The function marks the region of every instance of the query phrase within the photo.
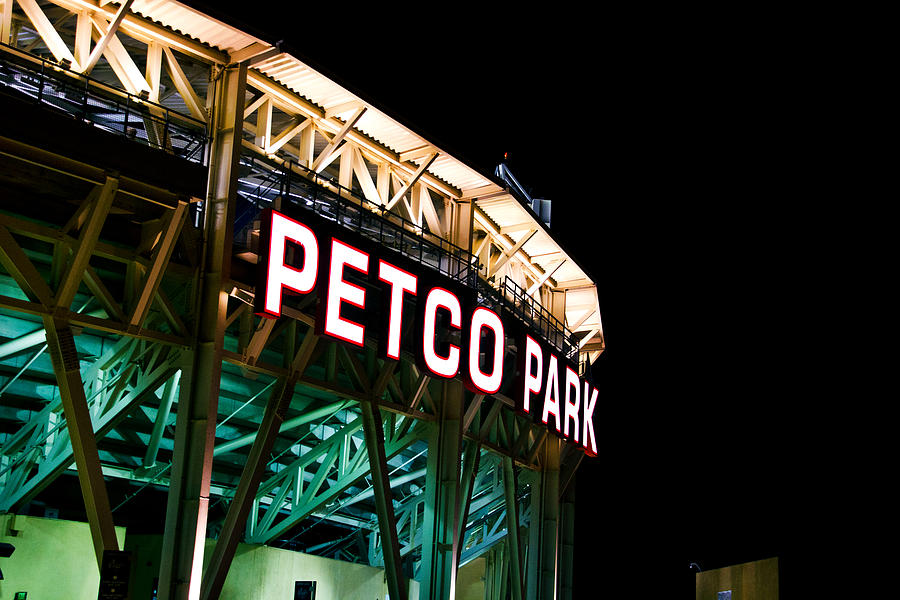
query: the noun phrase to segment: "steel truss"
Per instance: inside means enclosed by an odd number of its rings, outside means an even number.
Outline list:
[[[59,64],[54,82],[78,82],[87,96],[117,99],[135,111],[123,117],[111,102],[97,107],[85,121],[137,127],[141,143],[174,155],[177,145],[159,119],[202,127],[209,178],[206,198],[161,188],[133,174],[123,175],[14,139],[1,137],[0,238],[0,511],[19,511],[67,472],[78,475],[98,557],[116,545],[106,484],[112,477],[170,489],[164,546],[170,559],[161,572],[161,598],[217,598],[238,542],[279,545],[385,567],[391,597],[405,597],[408,578],[418,578],[430,598],[451,598],[458,568],[482,557],[487,564],[485,598],[555,598],[559,521],[565,523],[562,548],[571,540],[571,512],[559,505],[580,454],[514,411],[511,398],[468,393],[458,381],[436,380],[419,371],[409,355],[396,362],[379,358],[374,347],[354,348],[313,334],[315,297],[286,306],[280,319],[259,319],[249,307],[259,209],[301,200],[270,174],[287,172],[297,182],[374,211],[421,239],[466,250],[485,278],[514,277],[520,293],[565,322],[559,303],[552,307],[553,273],[532,264],[520,249],[536,231],[503,232],[459,190],[427,172],[440,153],[431,147],[399,155],[354,128],[367,116],[364,104],[323,110],[252,67],[268,57],[249,49],[231,56],[161,27],[121,6],[74,0],[2,0],[0,12],[0,54],[31,65]],[[64,105],[38,97],[23,76],[16,76],[0,92],[29,95],[55,111]],[[210,531],[219,539],[202,579],[203,539]],[[340,536],[314,544],[309,533],[323,522]],[[220,500],[229,506],[224,519],[209,520],[209,504]]]

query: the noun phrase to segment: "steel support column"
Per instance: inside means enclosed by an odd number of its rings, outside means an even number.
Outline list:
[[[465,540],[466,529],[471,505],[471,497],[473,493],[480,463],[481,445],[480,440],[471,440],[466,443],[466,448],[460,484],[460,500],[458,529],[459,543],[456,550],[456,561],[459,566]]]
[[[540,531],[540,556],[539,599],[544,600],[556,600],[557,573],[558,559],[557,555],[559,511],[559,477],[561,448],[562,440],[555,437],[550,437],[545,445],[541,490]]]
[[[529,471],[525,474],[530,485],[530,526],[528,534],[528,542],[527,561],[525,571],[525,600],[537,600],[539,596],[539,586],[541,562],[541,529],[542,515],[541,511],[542,505],[542,484],[543,474],[539,471]]]
[[[567,487],[563,493],[560,506],[559,583],[559,600],[573,600],[574,562],[575,512],[575,485],[573,481]]]
[[[506,508],[507,529],[506,542],[508,553],[510,588],[512,600],[523,600],[523,591],[521,551],[521,545],[519,539],[519,529],[518,506],[516,498],[516,485],[515,468],[511,458],[504,456],[502,460],[503,464],[503,479]]]
[[[459,534],[459,506],[460,456],[462,444],[462,421],[464,406],[464,388],[459,380],[443,380],[439,421],[431,428],[428,443],[425,516],[422,556],[422,567],[421,594],[430,600],[452,600],[455,596],[455,583],[457,570],[456,545],[460,543]]]
[[[92,424],[80,372],[80,365],[72,332],[67,323],[44,317],[47,341],[64,411],[93,542],[99,569],[102,562],[104,550],[118,550],[118,545]]]
[[[195,600],[199,598],[209,499],[226,313],[228,297],[222,287],[229,277],[235,204],[241,143],[244,98],[248,65],[242,63],[226,67],[217,81],[215,113],[207,199],[204,208],[204,248],[194,349],[190,366],[184,373],[177,422],[172,474],[163,544],[163,561],[160,572],[160,599],[165,600]]]
[[[506,544],[498,544],[486,553],[485,558],[484,595],[485,600],[507,600],[508,580],[507,576],[508,572],[508,565],[506,548]]]

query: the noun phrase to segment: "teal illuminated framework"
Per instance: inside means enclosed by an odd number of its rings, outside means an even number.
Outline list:
[[[107,483],[127,479],[135,488],[168,490],[159,581],[160,599],[219,598],[239,543],[271,545],[383,568],[390,597],[446,598],[454,597],[459,568],[482,558],[485,599],[571,598],[574,524],[572,478],[585,453],[597,453],[591,419],[598,396],[586,373],[604,347],[595,285],[526,204],[509,191],[275,46],[174,1],[0,0],[0,506],[0,512],[17,513],[64,478],[78,477],[98,565],[105,550],[119,549]],[[280,282],[278,310],[259,309],[270,256],[272,214],[310,226],[322,252],[317,280]],[[301,273],[312,247],[291,239],[277,248],[290,272]],[[354,254],[335,272],[332,238],[366,249],[369,265],[353,267]],[[522,410],[522,389],[556,402],[556,412]],[[335,314],[327,315],[327,277],[344,285]],[[421,294],[389,296],[404,280],[401,271],[418,279]],[[478,338],[455,320],[459,315],[483,317]],[[334,537],[314,540],[307,533],[320,522]],[[440,372],[455,350],[460,351],[453,371]],[[430,314],[425,289],[437,292]],[[228,507],[213,516],[211,502]]]

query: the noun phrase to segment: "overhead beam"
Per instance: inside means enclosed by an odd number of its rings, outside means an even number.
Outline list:
[[[305,424],[313,422],[326,417],[349,405],[349,401],[343,400],[328,404],[319,408],[306,410],[300,415],[294,418],[284,421],[281,425],[279,433],[286,432],[301,426]],[[252,432],[231,440],[226,441],[216,445],[214,452],[214,456],[218,456],[252,444],[257,435],[257,432]]]
[[[227,54],[223,52],[188,37],[156,24],[138,15],[129,13],[124,18],[120,28],[126,34],[144,43],[158,41],[171,48],[206,61],[223,65],[229,62]],[[116,11],[113,5],[98,6],[95,0],[54,0],[54,3],[75,13],[83,11],[94,13],[108,21],[115,17]]]
[[[597,307],[592,310],[588,310],[573,324],[568,327],[573,332],[578,330],[585,322],[598,312]]]
[[[325,111],[325,118],[328,119],[335,117],[352,110],[357,110],[365,105],[360,101],[355,99],[327,108]]]
[[[433,145],[427,144],[417,148],[399,153],[398,157],[401,162],[406,162],[421,158],[423,158],[431,155],[437,153],[437,150]]]

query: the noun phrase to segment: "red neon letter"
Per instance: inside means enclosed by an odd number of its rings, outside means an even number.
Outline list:
[[[482,394],[493,394],[499,390],[502,382],[503,372],[504,343],[505,341],[503,323],[498,315],[489,309],[480,306],[473,311],[470,329],[469,342],[469,374],[471,382]],[[479,363],[481,334],[482,326],[492,330],[495,337],[493,363],[490,375],[481,372]]]
[[[436,312],[438,307],[443,307],[451,312],[451,327],[461,329],[461,308],[458,298],[452,293],[445,289],[436,287],[431,289],[427,296],[424,312],[423,335],[423,354],[426,365],[434,374],[448,378],[454,377],[458,370],[460,355],[460,348],[450,343],[450,349],[446,357],[439,356],[435,349]]]
[[[301,293],[308,293],[314,288],[317,274],[318,248],[316,237],[310,228],[275,211],[271,211],[267,277],[264,294],[264,311],[259,315],[274,318],[281,315],[282,286]],[[302,246],[304,251],[304,267],[299,270],[284,264],[285,249],[287,239]]]
[[[361,308],[365,308],[365,289],[343,280],[343,270],[345,265],[364,273],[368,270],[368,254],[367,254],[332,237],[332,243],[325,317],[324,332],[332,336],[360,346],[364,345],[364,326],[354,322],[344,319],[340,315],[340,306],[344,301]]]
[[[574,440],[577,444],[579,440],[579,421],[580,399],[580,383],[577,373],[567,366],[566,369],[566,376],[564,408],[563,429],[564,436],[569,437],[569,423],[570,419],[574,420]],[[570,401],[572,394],[574,389],[574,401]]]
[[[541,388],[543,361],[542,350],[538,342],[526,334],[525,351],[524,391],[522,402],[523,409],[526,413],[530,412],[530,399],[532,393],[538,394]],[[537,360],[537,371],[534,375],[531,370],[532,359]]]
[[[396,360],[400,359],[400,339],[402,327],[402,309],[403,293],[408,292],[415,295],[417,286],[417,277],[380,259],[379,264],[379,279],[391,285],[391,295],[389,313],[387,349],[387,356]]]
[[[542,417],[542,421],[545,425],[548,424],[548,415],[553,413],[556,431],[561,432],[560,425],[560,410],[558,376],[558,364],[557,357],[551,353],[548,365],[547,383],[544,400],[544,405]]]
[[[593,425],[593,414],[598,396],[598,391],[595,387],[589,397],[590,385],[585,381],[584,388],[584,412],[583,435],[582,443],[587,453],[593,456],[597,454],[597,448]],[[590,396],[590,401],[587,400]]]

